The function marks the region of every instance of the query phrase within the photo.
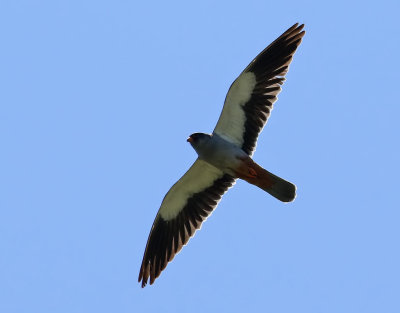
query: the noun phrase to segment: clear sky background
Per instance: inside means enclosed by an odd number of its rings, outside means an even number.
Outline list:
[[[400,312],[399,193],[400,128],[399,77],[400,30],[398,1],[174,1],[12,1],[0,2],[0,312],[244,312]],[[241,181],[226,194],[213,214],[152,286],[141,289],[137,278],[149,230],[164,195],[197,157],[186,140],[188,135],[197,131],[211,132],[220,113],[227,90],[234,79],[260,51],[295,22],[305,23],[306,35],[294,58],[284,86],[266,127],[260,137],[254,159],[267,169],[297,184],[298,196],[294,203],[283,204],[254,186]]]

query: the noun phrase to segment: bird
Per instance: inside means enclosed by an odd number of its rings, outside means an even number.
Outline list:
[[[304,25],[296,23],[258,54],[235,80],[229,88],[219,120],[211,134],[199,133],[192,133],[187,140],[199,156],[187,172],[172,186],[163,199],[150,231],[139,273],[138,281],[143,289],[148,282],[152,285],[167,265],[189,240],[217,206],[224,193],[235,184],[236,179],[242,179],[258,187],[283,202],[292,202],[296,196],[296,186],[264,169],[252,159],[258,137],[266,123],[278,95],[293,57],[305,34]]]

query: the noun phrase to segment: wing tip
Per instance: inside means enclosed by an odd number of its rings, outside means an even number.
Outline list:
[[[300,32],[305,26],[305,24],[304,23],[300,24],[301,23],[297,22],[289,28],[285,33],[288,32],[292,32],[295,28],[296,30],[296,32]]]
[[[201,228],[202,224],[217,206],[222,196],[229,188],[233,186],[235,179],[228,175],[224,175],[214,181],[212,185],[201,192],[189,198],[187,205],[181,211],[173,220],[166,220],[160,215],[157,216],[154,222],[149,236],[138,277],[138,282],[141,283],[142,288],[148,284],[152,285],[166,267],[169,262],[176,256],[195,234],[197,230]]]
[[[290,44],[296,42],[298,47],[300,43],[306,32],[304,29],[305,25],[303,24],[295,23],[295,24],[285,31],[275,42],[279,40],[280,39],[291,42],[287,44]]]

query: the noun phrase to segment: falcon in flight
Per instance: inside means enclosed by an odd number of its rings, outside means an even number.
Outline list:
[[[305,33],[303,26],[296,23],[286,31],[266,48],[252,61],[232,84],[227,94],[221,115],[212,134],[194,133],[187,140],[198,154],[198,158],[186,173],[173,185],[164,198],[152,226],[145,250],[138,280],[144,288],[150,278],[151,285],[167,265],[188,241],[216,207],[222,196],[228,189],[234,185],[236,179],[240,178],[262,189],[281,201],[286,202],[294,201],[297,186],[267,171],[253,161],[251,157],[255,150],[258,136],[266,123],[275,102],[280,91],[293,56]]]

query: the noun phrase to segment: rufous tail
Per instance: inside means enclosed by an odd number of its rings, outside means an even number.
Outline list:
[[[293,184],[275,175],[264,169],[256,163],[249,157],[245,159],[243,164],[237,173],[238,177],[245,180],[249,183],[257,186],[270,194],[274,197],[281,201],[286,202],[290,202],[294,200],[296,196],[296,186]]]

